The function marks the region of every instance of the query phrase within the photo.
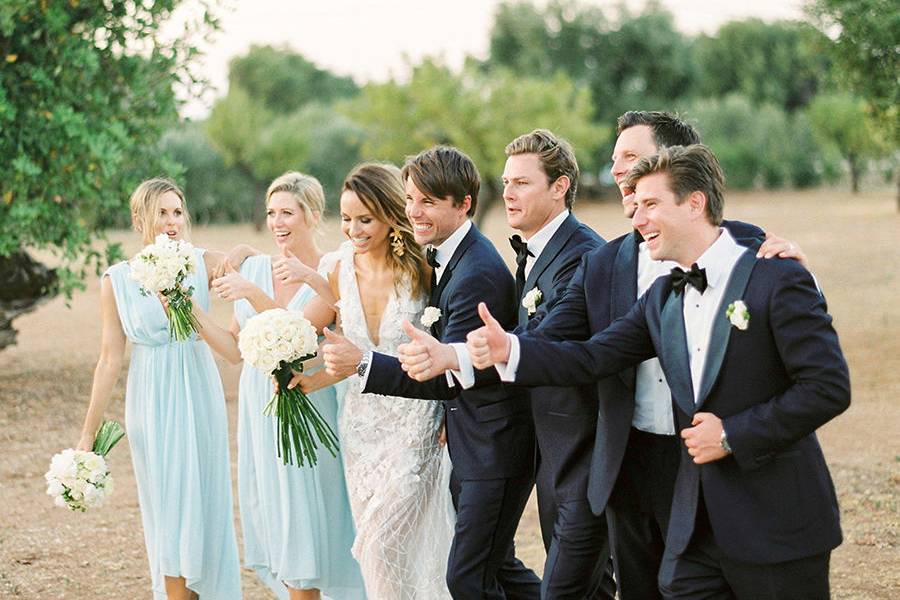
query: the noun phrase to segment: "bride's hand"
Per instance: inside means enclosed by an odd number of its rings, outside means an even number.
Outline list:
[[[79,441],[75,447],[75,450],[92,451],[94,441],[93,437],[82,436]]]
[[[306,265],[288,250],[286,250],[287,255],[278,257],[273,259],[272,266],[274,278],[285,284],[297,284],[306,282],[311,276],[317,274],[316,270]]]
[[[323,369],[309,375],[302,373],[295,373],[288,386],[289,390],[298,386],[305,394],[309,394],[334,384],[337,380],[329,376],[325,370]]]

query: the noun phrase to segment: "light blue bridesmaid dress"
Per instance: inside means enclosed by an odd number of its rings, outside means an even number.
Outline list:
[[[124,332],[133,345],[126,390],[126,432],[130,444],[155,600],[166,599],[164,576],[184,577],[188,588],[196,592],[202,600],[228,600],[241,598],[239,564],[234,530],[226,408],[220,376],[208,345],[194,335],[189,341],[170,342],[165,310],[157,296],[141,296],[139,285],[130,277],[130,266],[124,262],[107,269]],[[193,300],[208,311],[209,295],[202,249],[196,250],[197,270],[187,282],[194,287]]]
[[[238,492],[245,553],[244,560],[280,598],[287,599],[287,592],[282,581],[297,589],[320,588],[324,597],[340,600],[365,599],[363,579],[351,552],[354,536],[353,522],[345,485],[341,456],[333,457],[320,446],[316,467],[284,465],[276,452],[276,420],[262,411],[273,395],[273,386],[269,375],[258,370],[245,362],[240,378],[238,436]],[[270,256],[255,256],[247,259],[241,267],[241,274],[274,298]],[[310,399],[336,433],[337,404],[334,387],[329,387],[309,395]],[[305,285],[299,289],[286,308],[300,311],[315,294],[310,287]],[[247,300],[235,302],[235,315],[241,328],[256,312]]]

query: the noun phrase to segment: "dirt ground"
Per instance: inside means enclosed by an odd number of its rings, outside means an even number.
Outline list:
[[[900,296],[900,220],[891,189],[852,197],[844,191],[732,194],[725,212],[729,217],[750,221],[799,243],[809,256],[819,283],[825,293],[851,369],[854,396],[851,408],[819,432],[836,485],[843,516],[844,543],[832,554],[832,586],[834,598],[900,598],[900,340],[900,314],[893,309]],[[13,322],[19,330],[18,345],[0,353],[0,444],[8,457],[0,463],[0,599],[150,598],[149,578],[128,444],[122,443],[109,457],[118,488],[106,507],[83,515],[56,508],[44,492],[43,474],[53,453],[76,443],[87,404],[99,343],[98,281],[94,280],[66,306],[60,298]],[[267,235],[254,232],[248,225],[194,229],[193,241],[206,247],[224,249],[240,240],[268,249],[272,247]],[[628,226],[615,205],[584,204],[577,215],[609,239],[625,232]],[[533,501],[520,524],[518,539],[519,556],[539,572],[544,558]],[[234,440],[238,369],[220,362]],[[502,214],[495,211],[484,228],[512,264],[512,255],[504,239],[508,234]],[[244,598],[263,599],[272,597],[247,570],[243,572]],[[124,371],[106,417],[124,420]],[[126,243],[127,252],[136,252],[138,241],[128,232],[117,232],[111,237]],[[322,247],[332,249],[340,240],[333,220]],[[228,320],[230,307],[218,301],[213,308],[221,322]]]

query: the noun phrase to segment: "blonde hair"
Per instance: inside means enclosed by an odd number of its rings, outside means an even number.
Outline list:
[[[375,218],[391,227],[391,235],[398,235],[403,247],[402,253],[388,251],[388,259],[395,273],[405,274],[409,279],[413,292],[425,293],[429,278],[426,274],[424,253],[421,247],[415,240],[411,225],[405,213],[405,193],[399,169],[395,165],[369,162],[358,165],[346,176],[341,191],[352,191]],[[397,283],[402,279],[396,278]]]
[[[132,194],[129,201],[133,227],[137,232],[142,234],[144,244],[153,243],[159,218],[159,209],[160,199],[165,193],[172,192],[180,198],[185,221],[184,233],[187,234],[190,230],[191,220],[187,208],[184,194],[180,187],[170,179],[162,177],[158,177],[141,182]]]
[[[286,192],[292,195],[303,213],[305,222],[310,228],[314,229],[317,233],[321,233],[321,226],[325,208],[325,195],[321,184],[315,177],[294,171],[289,171],[276,178],[269,186],[266,195],[266,203],[267,207],[273,193]]]

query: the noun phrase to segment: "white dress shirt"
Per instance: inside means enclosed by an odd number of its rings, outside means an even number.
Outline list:
[[[697,261],[698,267],[705,269],[708,286],[703,295],[691,285],[686,285],[684,293],[684,323],[690,359],[690,365],[695,403],[699,393],[703,370],[706,362],[713,323],[723,300],[725,290],[732,271],[739,258],[747,249],[738,245],[726,229],[721,229],[719,237],[701,256]]]
[[[525,240],[529,251],[532,254],[526,257],[525,276],[527,278],[532,268],[551,239],[571,212],[566,209],[547,223],[529,239]],[[464,343],[452,343],[452,347],[456,353],[459,370],[453,370],[449,371],[460,383],[464,390],[473,386],[475,382],[474,369]],[[451,385],[454,385],[451,378]]]
[[[636,369],[635,390],[635,403],[632,426],[642,431],[660,435],[675,435],[674,417],[671,399],[671,393],[658,358],[653,358],[639,364]],[[644,294],[659,277],[668,275],[677,264],[673,261],[658,261],[651,258],[646,242],[641,242],[638,248],[637,281],[637,298]],[[622,243],[631,243],[629,238]]]

